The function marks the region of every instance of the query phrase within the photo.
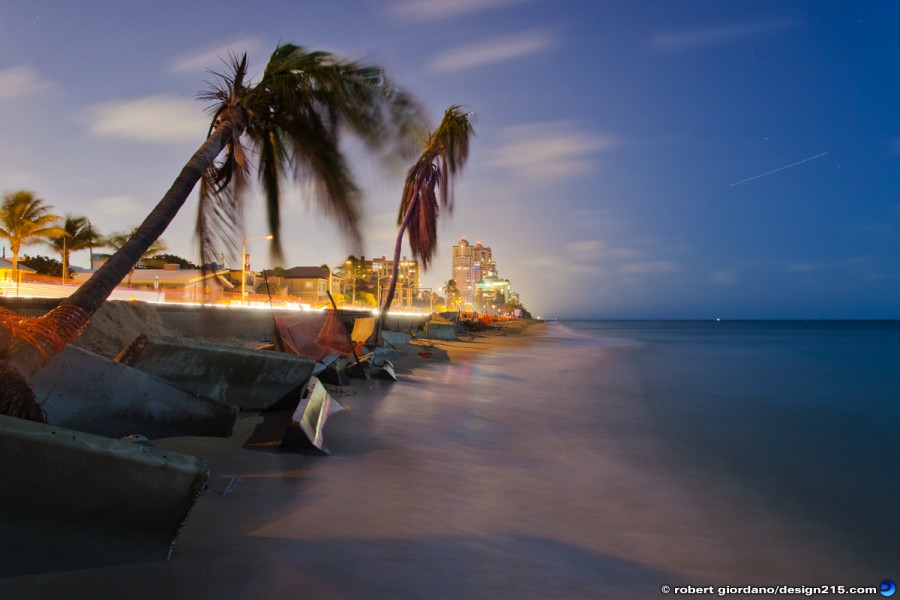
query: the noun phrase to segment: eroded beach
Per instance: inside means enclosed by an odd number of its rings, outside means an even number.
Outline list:
[[[157,441],[159,447],[206,457],[212,473],[209,487],[179,536],[172,561],[4,579],[4,598],[58,597],[60,590],[77,590],[77,597],[103,597],[292,598],[646,598],[659,596],[661,586],[876,585],[886,577],[896,555],[883,540],[853,534],[840,521],[805,512],[794,496],[759,488],[746,471],[710,468],[707,461],[688,460],[660,431],[657,391],[649,390],[629,342],[611,335],[599,346],[559,323],[540,323],[515,336],[483,335],[454,342],[432,342],[400,362],[398,382],[355,380],[349,389],[335,390],[335,398],[348,409],[329,419],[325,434],[333,456],[311,456],[277,450],[287,417],[285,412],[242,417],[232,438],[171,438]],[[762,455],[776,474],[778,457]]]

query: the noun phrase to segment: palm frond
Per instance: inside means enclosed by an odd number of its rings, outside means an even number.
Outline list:
[[[222,158],[202,177],[197,230],[204,262],[229,241],[236,240],[251,159],[247,151],[251,149],[265,197],[269,230],[274,237],[271,248],[275,257],[281,257],[281,212],[282,176],[312,188],[316,204],[340,226],[356,248],[361,246],[360,193],[340,145],[342,136],[350,133],[370,149],[387,156],[410,150],[424,128],[423,112],[410,95],[387,79],[380,67],[339,59],[326,52],[311,52],[299,46],[283,43],[272,54],[258,83],[252,85],[247,79],[246,57],[232,57],[226,74],[215,73],[215,82],[198,97],[211,103],[211,133],[220,122],[235,121],[234,140]]]
[[[222,119],[229,119],[235,122],[236,132],[228,143],[223,157],[213,162],[201,177],[196,226],[196,237],[199,243],[201,264],[206,265],[215,262],[223,253],[233,258],[237,252],[238,241],[243,235],[243,219],[244,197],[248,184],[249,163],[241,139],[240,133],[246,125],[248,116],[242,102],[247,90],[247,58],[246,53],[240,57],[232,54],[229,58],[229,71],[225,74],[213,72],[217,79],[206,91],[198,94],[199,99],[215,103],[208,109],[211,114],[210,135]]]
[[[413,257],[422,261],[423,268],[427,268],[437,245],[437,220],[441,208],[453,210],[453,190],[455,177],[460,173],[468,158],[470,138],[473,134],[473,126],[469,115],[461,111],[457,104],[447,110],[440,124],[429,137],[428,142],[418,161],[408,170],[397,222],[401,224],[408,214],[409,243]]]

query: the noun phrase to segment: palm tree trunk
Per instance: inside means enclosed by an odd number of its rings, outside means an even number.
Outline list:
[[[132,236],[115,254],[80,287],[57,307],[43,318],[55,325],[62,337],[61,320],[54,320],[54,311],[57,315],[64,314],[66,306],[73,307],[86,316],[83,325],[101,307],[113,290],[124,279],[151,244],[160,237],[179,211],[204,172],[222,151],[234,134],[235,124],[230,120],[223,120],[190,159],[165,195]],[[17,373],[21,378],[20,383],[26,381],[50,359],[45,348],[40,349],[24,340],[16,339],[4,341],[0,335],[0,356],[4,357],[0,365],[8,381],[10,372]],[[0,381],[0,397],[6,389],[12,389],[12,382]],[[59,350],[77,336],[83,326],[60,345]]]
[[[184,203],[203,173],[223,150],[233,134],[233,122],[223,120],[184,167],[169,190],[126,243],[80,287],[61,303],[78,307],[90,314],[94,313],[105,301],[117,285],[121,283],[147,250],[164,232]]]
[[[383,304],[380,309],[379,320],[379,329],[381,328],[385,315],[393,300],[396,288],[396,284],[398,279],[403,236],[405,233],[414,210],[418,202],[418,197],[414,197],[405,214],[400,226],[395,245],[392,274],[389,287]]]

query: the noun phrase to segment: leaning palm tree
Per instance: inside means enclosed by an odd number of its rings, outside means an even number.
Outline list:
[[[71,252],[90,248],[99,243],[102,237],[93,231],[87,218],[67,215],[63,222],[62,228],[65,232],[65,235],[54,238],[50,241],[50,245],[60,254],[62,265],[62,278],[65,282],[69,277],[68,269]]]
[[[65,235],[65,231],[56,225],[60,217],[51,213],[52,207],[29,191],[21,190],[5,195],[0,210],[0,238],[8,238],[12,255],[12,268],[14,279],[18,282],[18,259],[21,246],[47,240]]]
[[[459,106],[453,105],[445,112],[442,122],[430,136],[422,153],[417,161],[408,171],[403,191],[398,219],[399,229],[394,252],[394,266],[388,291],[380,310],[381,321],[393,301],[398,276],[403,234],[408,228],[409,242],[414,259],[419,259],[426,270],[437,245],[437,220],[440,206],[452,211],[453,203],[453,180],[463,168],[468,157],[469,139],[474,130],[468,114],[461,112]],[[440,198],[436,195],[435,188],[440,186]]]
[[[246,55],[232,58],[227,74],[215,74],[217,82],[199,98],[214,102],[207,139],[187,163],[166,194],[131,237],[90,279],[33,327],[40,335],[5,335],[0,326],[0,352],[7,355],[0,368],[0,411],[22,409],[32,398],[20,399],[21,385],[45,361],[79,333],[91,317],[173,219],[199,180],[201,184],[197,225],[203,263],[208,265],[224,246],[232,251],[242,229],[243,200],[254,158],[265,197],[276,257],[280,255],[280,207],[282,177],[291,176],[295,181],[312,184],[318,191],[317,200],[355,241],[360,239],[359,193],[339,142],[348,133],[385,157],[411,150],[422,129],[422,112],[409,95],[386,78],[381,68],[339,59],[326,52],[310,52],[293,45],[280,45],[273,53],[258,83],[254,84],[248,80]],[[17,320],[0,316],[0,324],[10,331],[20,326]],[[11,397],[4,402],[3,391],[8,390]],[[35,406],[25,407],[33,418]]]

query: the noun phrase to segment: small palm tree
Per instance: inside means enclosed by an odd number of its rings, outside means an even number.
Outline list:
[[[136,226],[130,232],[116,232],[104,237],[98,237],[98,245],[111,248],[117,252],[122,249],[129,239],[135,235],[138,229]],[[160,238],[154,241],[142,255],[137,264],[139,264],[143,261],[158,254],[164,253],[167,248],[165,241]]]
[[[459,106],[454,105],[447,110],[439,126],[429,137],[425,149],[407,174],[398,217],[399,230],[395,246],[393,271],[389,288],[381,308],[382,321],[392,302],[398,277],[403,235],[408,228],[411,251],[414,259],[421,260],[423,269],[427,269],[437,244],[437,220],[440,206],[452,211],[454,179],[463,168],[468,157],[469,143],[473,130],[468,114],[462,113]],[[436,187],[440,187],[440,200],[435,191]]]
[[[71,215],[67,215],[62,225],[65,235],[53,238],[49,244],[61,255],[62,269],[62,278],[65,282],[69,277],[68,269],[71,252],[92,248],[100,242],[102,238],[91,227],[87,217],[75,217]]]
[[[460,304],[461,298],[461,294],[454,279],[449,279],[442,288],[446,296],[448,306],[456,305],[458,307]]]
[[[52,207],[29,191],[20,190],[15,192],[5,195],[0,209],[0,238],[5,238],[9,240],[12,257],[12,268],[14,279],[18,282],[18,257],[22,246],[65,235],[65,230],[55,225],[60,217],[51,213]]]
[[[253,161],[264,191],[275,256],[281,256],[280,223],[281,180],[285,175],[317,189],[317,200],[355,242],[361,238],[358,191],[339,143],[349,133],[384,158],[409,154],[423,130],[423,114],[411,96],[388,80],[380,67],[341,60],[326,52],[309,52],[295,45],[279,45],[273,53],[258,84],[252,84],[248,78],[246,55],[232,58],[228,74],[215,74],[218,82],[199,98],[213,102],[211,123],[206,140],[186,164],[166,194],[124,245],[86,282],[45,317],[42,331],[67,331],[51,343],[34,345],[23,339],[0,335],[0,372],[0,399],[8,389],[13,399],[6,405],[16,405],[22,388],[11,381],[15,372],[25,380],[64,345],[63,337],[73,338],[169,225],[199,180],[201,184],[197,226],[202,264],[211,264],[224,247],[233,251],[242,230],[243,201]],[[21,401],[34,404],[33,397]]]
[[[100,245],[111,248],[117,252],[121,250],[132,236],[134,236],[138,229],[136,226],[129,232],[115,232],[107,236],[100,239]],[[127,286],[131,287],[131,280],[135,267],[143,263],[144,260],[161,253],[167,249],[165,242],[161,238],[154,241],[141,256],[135,265],[130,270],[127,277]]]

